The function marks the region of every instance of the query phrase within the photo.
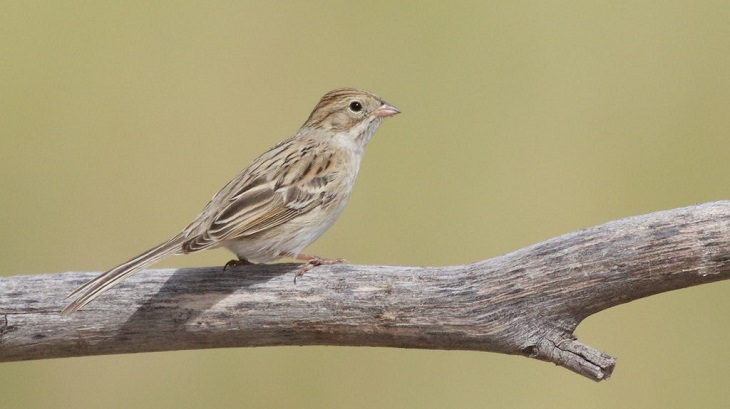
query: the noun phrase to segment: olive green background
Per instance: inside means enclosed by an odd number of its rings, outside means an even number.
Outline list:
[[[104,270],[169,237],[194,217],[210,196],[260,152],[295,132],[323,92],[342,86],[360,87],[377,93],[404,113],[386,121],[370,143],[351,202],[336,225],[308,251],[369,264],[442,265],[465,263],[494,256],[567,232],[618,218],[730,197],[730,5],[727,1],[493,2],[199,2],[3,2],[0,17],[0,227],[0,273],[5,275]],[[3,408],[203,408],[487,408],[725,407],[730,402],[729,283],[718,283],[646,298],[590,317],[577,330],[580,339],[619,358],[613,379],[597,384],[553,365],[523,358],[489,353],[329,347],[248,348],[77,358],[0,364],[0,397]],[[223,250],[164,261],[164,267],[220,265],[231,257]]]

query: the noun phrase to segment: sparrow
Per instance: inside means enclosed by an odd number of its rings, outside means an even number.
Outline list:
[[[398,109],[372,93],[351,88],[341,88],[328,92],[322,97],[300,129],[292,136],[262,154],[216,193],[195,219],[182,231],[168,240],[105,272],[76,289],[68,297],[77,297],[61,311],[64,316],[75,312],[129,276],[169,256],[192,253],[224,246],[238,257],[227,263],[224,268],[245,264],[270,262],[283,257],[304,261],[297,271],[295,279],[317,265],[343,263],[343,259],[328,259],[302,254],[302,250],[322,235],[336,220],[344,208],[352,190],[366,145],[380,125],[383,119],[401,113]]]

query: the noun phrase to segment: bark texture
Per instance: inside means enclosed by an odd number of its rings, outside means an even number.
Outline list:
[[[67,294],[97,273],[73,272],[0,278],[0,361],[10,361],[107,354],[205,348],[286,345],[334,345],[476,350],[522,355],[554,363],[597,381],[610,377],[615,359],[576,340],[572,332],[585,317],[610,307],[661,292],[730,278],[730,202],[722,201],[632,217],[571,233],[498,257],[466,265],[435,267],[337,265],[317,267],[293,284],[295,264],[244,266],[222,273],[222,267],[168,270],[148,270],[135,275],[70,317],[59,316]]]

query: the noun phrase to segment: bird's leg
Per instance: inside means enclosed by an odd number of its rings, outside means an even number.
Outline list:
[[[302,254],[298,254],[296,255],[292,255],[291,257],[297,260],[305,261],[297,270],[295,275],[294,282],[296,283],[297,278],[303,276],[307,272],[313,268],[320,265],[328,265],[341,264],[346,262],[346,260],[341,258],[337,259],[330,259],[322,258],[317,256],[313,256]]]
[[[233,268],[244,265],[249,265],[253,264],[253,263],[244,258],[239,257],[238,259],[234,259],[229,261],[224,265],[223,269],[224,273],[228,268]]]

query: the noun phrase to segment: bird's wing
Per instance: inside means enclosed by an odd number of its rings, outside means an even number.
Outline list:
[[[333,155],[306,150],[299,151],[300,157],[280,164],[280,168],[268,173],[278,175],[274,178],[260,176],[241,186],[230,185],[223,189],[224,194],[217,196],[208,206],[208,216],[200,220],[195,233],[183,245],[184,252],[190,252],[212,247],[221,242],[248,236],[276,227],[306,213],[328,201],[330,197],[326,193],[326,185],[336,176],[333,172],[334,162]]]

